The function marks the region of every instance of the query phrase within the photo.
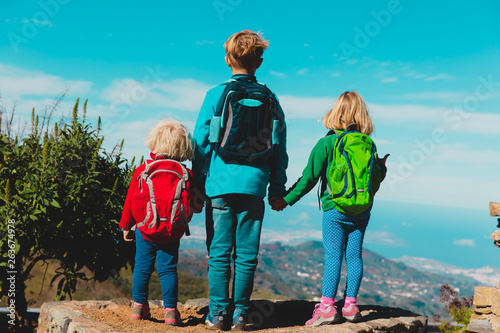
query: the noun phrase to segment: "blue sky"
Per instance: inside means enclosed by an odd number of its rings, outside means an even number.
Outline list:
[[[307,2],[230,0],[176,2],[156,1],[111,1],[40,0],[0,3],[0,92],[3,105],[10,109],[15,103],[18,127],[23,128],[33,107],[40,111],[65,89],[69,89],[58,111],[58,115],[68,115],[77,97],[89,99],[89,120],[95,124],[99,114],[103,119],[107,150],[125,137],[124,155],[128,158],[148,154],[143,144],[145,132],[159,119],[172,116],[192,129],[206,91],[231,76],[224,62],[223,42],[233,33],[243,29],[260,30],[271,43],[257,76],[278,94],[286,115],[288,127],[289,186],[299,177],[312,147],[326,132],[316,121],[331,108],[337,96],[347,90],[356,90],[365,98],[376,127],[373,137],[381,155],[390,153],[388,178],[379,192],[365,246],[391,258],[403,255],[430,257],[470,267],[488,265],[500,267],[498,251],[488,237],[496,228],[496,220],[488,216],[488,201],[500,201],[500,146],[500,38],[499,3],[495,1],[476,1],[472,2],[408,0],[341,2],[311,1]],[[304,229],[319,237],[321,215],[314,206],[316,200],[313,192],[281,215],[268,210],[266,240],[294,240]],[[476,262],[477,255],[490,257],[489,262]]]

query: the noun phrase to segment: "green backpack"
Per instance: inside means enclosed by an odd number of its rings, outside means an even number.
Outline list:
[[[349,215],[357,215],[367,210],[372,206],[375,193],[378,191],[382,178],[381,168],[377,161],[378,157],[375,144],[371,138],[367,135],[350,129],[350,125],[346,131],[336,130],[337,139],[335,143],[333,161],[328,169],[327,180],[327,188],[336,207],[339,212]]]

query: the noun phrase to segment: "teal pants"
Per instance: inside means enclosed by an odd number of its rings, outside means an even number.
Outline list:
[[[206,222],[207,234],[207,246],[209,257],[208,263],[209,291],[209,310],[212,316],[225,315],[229,312],[229,288],[231,276],[231,255],[234,260],[234,278],[233,289],[234,315],[246,315],[249,308],[250,298],[253,288],[254,276],[258,261],[257,257],[259,249],[261,231],[264,212],[264,198],[241,194],[229,194],[211,198],[211,204],[207,205],[207,218]]]

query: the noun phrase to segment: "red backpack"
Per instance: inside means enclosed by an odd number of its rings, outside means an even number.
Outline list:
[[[195,203],[194,183],[191,175],[184,165],[177,161],[168,159],[158,158],[146,161],[145,168],[138,177],[139,188],[135,191],[132,203],[132,211],[139,230],[148,239],[157,244],[163,244],[179,240],[184,234],[189,235],[188,224],[191,220],[194,213],[200,213],[203,206]]]

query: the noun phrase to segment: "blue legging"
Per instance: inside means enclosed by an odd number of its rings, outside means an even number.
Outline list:
[[[136,248],[135,265],[133,273],[132,288],[132,296],[135,302],[143,304],[147,303],[149,292],[149,283],[156,261],[156,268],[161,284],[163,296],[163,303],[165,308],[176,308],[178,295],[178,279],[177,270],[179,241],[165,244],[156,244],[146,240],[137,228],[135,232],[136,238]]]
[[[346,297],[357,297],[363,274],[362,245],[365,232],[370,216],[370,210],[357,215],[346,215],[339,212],[334,208],[323,213],[323,240],[325,251],[325,267],[323,281],[322,297],[335,298],[337,291],[340,278],[342,261],[345,252],[347,268],[347,282],[345,294]]]

